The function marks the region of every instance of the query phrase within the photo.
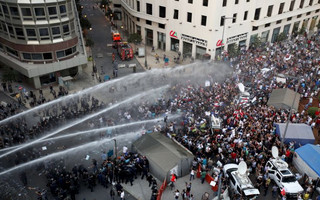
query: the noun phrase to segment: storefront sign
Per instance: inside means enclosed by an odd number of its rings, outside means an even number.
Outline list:
[[[171,30],[169,34],[170,34],[170,37],[177,38],[177,33],[175,31]]]
[[[197,44],[198,45],[205,46],[206,48],[207,44],[207,40],[201,39],[187,35],[183,34],[181,36],[181,40],[188,42]]]
[[[238,41],[241,40],[247,39],[247,34],[249,33],[245,33],[241,34],[227,38],[227,44],[233,43]]]
[[[222,40],[218,40],[216,44],[217,47],[223,46],[224,44]]]

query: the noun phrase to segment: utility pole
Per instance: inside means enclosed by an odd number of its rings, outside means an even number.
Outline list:
[[[145,29],[145,68],[148,69],[147,58],[147,29]]]
[[[225,31],[226,19],[236,19],[233,17],[228,17],[222,16],[223,20],[224,20],[223,23],[223,28],[222,37],[221,46],[220,59],[222,59],[222,52],[224,48],[224,37]]]

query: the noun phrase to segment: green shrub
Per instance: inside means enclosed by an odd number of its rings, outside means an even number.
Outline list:
[[[318,111],[318,107],[312,107],[308,108],[308,113],[311,117],[312,115],[312,118],[315,118],[315,112]]]

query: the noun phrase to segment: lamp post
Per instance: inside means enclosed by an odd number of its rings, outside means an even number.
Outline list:
[[[298,85],[296,85],[295,92],[292,104],[290,108],[289,116],[288,117],[285,128],[284,133],[281,139],[281,151],[283,148],[284,144],[284,140],[287,133],[288,127],[292,113],[296,98],[298,91],[298,89],[300,85],[300,78],[298,81]],[[293,78],[295,80],[298,78],[294,77],[290,77],[288,78]]]
[[[147,58],[147,31],[145,28],[145,68],[148,69]]]
[[[223,20],[224,20],[223,23],[223,30],[222,35],[221,48],[220,57],[222,60],[222,48],[224,48],[224,42],[223,44],[224,40],[225,29],[226,19],[236,19],[233,17],[228,17],[222,16]]]

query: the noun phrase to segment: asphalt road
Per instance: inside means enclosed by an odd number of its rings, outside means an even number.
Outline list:
[[[105,14],[97,5],[95,2],[96,1],[86,0],[79,1],[83,7],[83,12],[82,10],[83,15],[86,15],[92,26],[92,30],[88,32],[87,37],[91,39],[94,43],[94,45],[92,48],[92,53],[94,60],[96,66],[101,76],[108,75],[112,78],[113,72],[112,53],[115,53],[117,59],[119,64],[124,64],[128,65],[133,63],[137,65],[137,72],[144,71],[139,62],[134,58],[131,60],[126,61],[122,61],[117,53],[116,49],[113,48],[112,45],[111,26],[110,21],[106,20]],[[133,73],[133,68],[119,68],[118,73],[118,77],[121,77]]]

